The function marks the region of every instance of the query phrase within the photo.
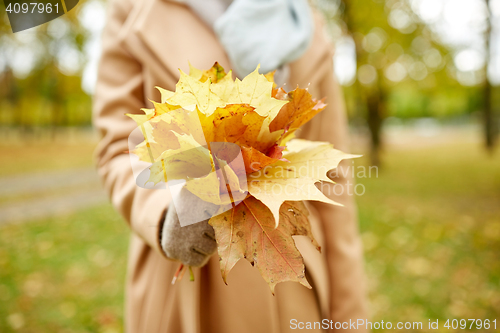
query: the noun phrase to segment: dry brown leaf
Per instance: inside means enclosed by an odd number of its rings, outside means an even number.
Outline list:
[[[289,201],[284,203],[280,211],[280,225],[275,229],[274,217],[268,208],[262,202],[250,196],[231,210],[212,218],[209,222],[214,228],[218,245],[222,277],[226,283],[229,272],[240,259],[245,258],[251,263],[256,266],[274,294],[274,289],[277,283],[288,281],[296,281],[307,287],[311,288],[305,277],[305,269],[302,257],[295,245],[292,235],[303,235],[309,237],[319,251],[319,246],[313,237],[308,219],[309,214],[304,204],[299,201]]]

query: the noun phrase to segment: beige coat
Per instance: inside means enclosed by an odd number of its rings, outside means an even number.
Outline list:
[[[201,22],[187,7],[179,3],[165,0],[116,0],[109,3],[108,22],[103,34],[103,51],[95,95],[94,121],[102,136],[96,152],[99,173],[114,206],[129,224],[132,230],[126,291],[126,306],[125,323],[127,332],[141,333],[158,332],[186,333],[205,332],[231,333],[290,332],[290,320],[295,319],[299,322],[311,322],[326,319],[343,322],[360,318],[367,319],[361,243],[357,228],[355,208],[352,198],[346,195],[331,197],[346,206],[340,207],[311,202],[313,232],[324,250],[320,255],[304,236],[296,237],[296,243],[305,259],[308,279],[313,286],[312,290],[291,282],[278,284],[274,297],[257,270],[244,260],[240,261],[230,273],[227,286],[222,282],[217,255],[213,257],[205,267],[195,270],[195,283],[186,278],[175,285],[169,284],[179,263],[167,259],[161,250],[159,242],[159,232],[163,215],[169,202],[167,191],[141,189],[136,186],[129,162],[127,142],[128,135],[137,126],[125,113],[140,113],[142,107],[151,107],[150,99],[159,101],[160,97],[154,86],[173,90],[179,77],[178,67],[188,72],[188,60],[197,68],[209,68],[216,60],[227,69],[231,68],[227,57],[212,31]],[[313,140],[330,141],[338,148],[347,150],[347,134],[346,119],[341,91],[333,76],[332,49],[323,36],[321,20],[317,20],[314,41],[305,55],[291,65],[290,87],[310,85],[309,91],[316,97],[327,97],[328,107],[303,129],[301,136]],[[344,183],[348,179],[338,178],[337,183]]]

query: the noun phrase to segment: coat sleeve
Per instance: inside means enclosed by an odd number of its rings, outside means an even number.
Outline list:
[[[358,228],[357,210],[352,193],[354,189],[353,170],[352,162],[348,160],[342,162],[336,172],[332,174],[332,178],[343,190],[342,194],[336,195],[340,190],[335,192],[331,184],[326,185],[327,195],[345,206],[341,207],[316,202],[316,207],[320,214],[326,240],[325,249],[331,281],[332,319],[343,322],[348,320],[367,319],[367,299],[365,285],[363,250]],[[326,96],[329,106],[324,114],[325,118],[321,123],[319,140],[332,142],[335,148],[348,152],[348,131],[344,101],[341,88],[335,78],[333,68],[333,61],[329,60],[327,64],[326,74],[320,85],[320,96]]]
[[[335,172],[330,172],[329,176],[337,185],[336,189],[329,183],[322,184],[322,191],[331,199],[344,205],[336,206],[313,201],[311,204],[319,214],[324,236],[324,244],[323,249],[326,256],[329,276],[331,320],[341,322],[355,321],[359,319],[367,320],[367,299],[366,295],[362,245],[358,228],[356,206],[352,194],[354,187],[352,174],[353,168],[351,159],[342,162]],[[332,52],[328,51],[323,56],[315,70],[317,83],[311,92],[316,97],[326,97],[327,107],[314,118],[304,129],[302,135],[305,139],[332,142],[335,148],[349,153],[347,118],[341,88],[334,76]]]
[[[140,63],[132,57],[118,37],[132,8],[131,1],[110,1],[108,8],[107,24],[102,34],[102,53],[99,65],[98,76],[94,99],[93,118],[94,125],[98,130],[101,138],[95,153],[99,175],[110,198],[113,205],[129,224],[132,230],[150,246],[163,254],[159,239],[159,233],[169,199],[166,190],[143,189],[136,185],[128,154],[128,137],[137,124],[125,114],[130,113],[140,113],[145,104],[142,67]]]

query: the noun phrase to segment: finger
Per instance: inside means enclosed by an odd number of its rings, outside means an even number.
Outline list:
[[[190,250],[192,252],[200,255],[207,256],[211,254],[198,246],[193,246]]]
[[[216,241],[214,233],[215,232],[205,231],[203,232],[203,236],[208,238],[214,241]]]
[[[202,234],[206,237],[208,237],[214,240],[216,240],[215,236],[215,232],[213,228],[209,223],[208,225],[208,220],[201,222],[200,224],[200,228],[202,232]]]
[[[217,249],[217,244],[215,240],[202,234],[197,241],[192,247],[192,252],[194,248],[194,250],[207,255],[212,255]]]
[[[200,267],[205,265],[208,261],[210,257],[209,255],[202,254],[197,252],[191,251],[186,257],[184,260],[180,260],[186,265],[196,267]]]

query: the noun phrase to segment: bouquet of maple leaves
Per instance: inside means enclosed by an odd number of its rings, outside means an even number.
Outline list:
[[[306,89],[297,88],[287,93],[283,88],[277,88],[272,73],[264,75],[258,73],[258,68],[242,80],[233,80],[230,72],[226,74],[223,68],[215,62],[213,67],[205,71],[190,67],[189,75],[182,72],[174,92],[158,88],[161,94],[161,103],[153,102],[155,109],[143,109],[144,114],[130,114],[141,129],[145,139],[133,152],[142,160],[151,163],[149,181],[157,183],[177,178],[190,180],[184,185],[188,190],[203,200],[220,206],[220,214],[213,216],[209,221],[215,232],[222,276],[225,283],[229,272],[240,259],[244,258],[257,268],[273,292],[277,282],[296,281],[311,289],[305,277],[303,260],[291,236],[302,235],[309,237],[316,248],[321,249],[313,237],[304,200],[314,200],[336,205],[315,186],[316,182],[333,182],[327,176],[327,172],[337,167],[342,159],[357,157],[337,150],[329,143],[296,139],[294,135],[297,130],[325,108],[326,104],[321,100],[314,99]],[[244,170],[235,170],[225,163],[225,182],[221,181],[213,169],[222,162],[212,156],[213,142],[225,142],[239,145],[244,164]],[[234,198],[235,188],[245,196],[236,205]],[[196,154],[184,154],[187,150],[196,148]],[[276,188],[286,189],[276,194]],[[242,172],[246,176],[243,180],[239,176]],[[231,190],[228,189],[227,182],[231,182]]]

